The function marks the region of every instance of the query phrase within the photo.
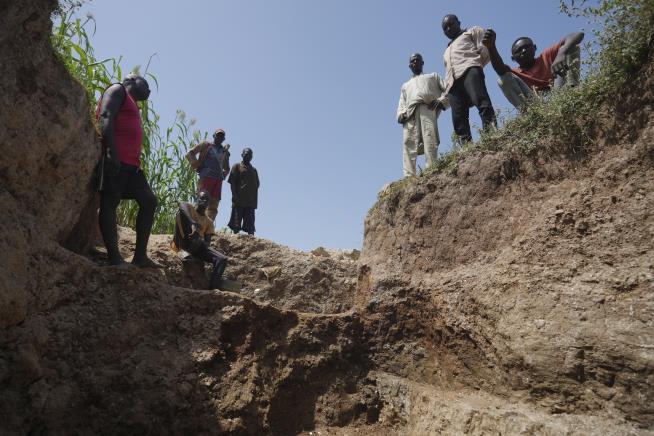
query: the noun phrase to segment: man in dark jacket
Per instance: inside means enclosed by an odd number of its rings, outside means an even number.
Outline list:
[[[232,211],[230,220],[227,226],[235,233],[239,233],[240,229],[253,236],[255,230],[255,210],[257,207],[258,189],[260,185],[257,171],[251,164],[253,153],[250,148],[244,148],[242,155],[242,162],[235,164],[232,168],[228,180],[231,186],[232,198]]]

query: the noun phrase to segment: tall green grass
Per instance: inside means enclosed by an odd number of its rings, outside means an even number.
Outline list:
[[[143,170],[158,201],[153,228],[153,233],[172,233],[174,226],[174,219],[179,201],[188,201],[195,195],[197,175],[184,158],[191,146],[207,136],[207,134],[193,129],[194,120],[187,120],[183,111],[178,110],[172,125],[164,129],[160,128],[160,118],[151,99],[143,102],[139,102],[144,136],[141,160]],[[86,89],[90,105],[90,114],[95,121],[95,107],[104,90],[110,85],[121,81],[123,77],[122,56],[101,59],[97,59],[92,44],[92,37],[95,30],[95,20],[89,15],[83,18],[77,17],[72,6],[58,11],[53,16],[53,29],[51,40],[53,48],[69,71]],[[133,201],[122,201],[118,210],[118,220],[120,225],[134,228],[139,206]],[[159,84],[155,75],[146,71],[143,75],[158,88]],[[139,72],[138,66],[130,71]]]

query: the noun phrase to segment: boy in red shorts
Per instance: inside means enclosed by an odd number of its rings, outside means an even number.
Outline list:
[[[199,179],[197,188],[197,192],[208,192],[210,196],[210,200],[206,213],[213,223],[217,215],[218,205],[221,198],[221,194],[222,182],[229,172],[229,144],[221,145],[225,139],[225,131],[222,129],[218,129],[214,132],[213,139],[213,143],[203,142],[192,148],[186,155],[191,165],[199,174]]]

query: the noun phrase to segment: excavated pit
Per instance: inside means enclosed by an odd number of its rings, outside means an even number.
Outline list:
[[[471,156],[460,164],[456,173],[425,176],[383,197],[366,221],[363,255],[321,250],[306,254],[257,238],[220,234],[214,245],[231,257],[226,277],[244,283],[240,293],[207,290],[186,274],[178,257],[168,247],[170,236],[154,235],[149,254],[165,266],[162,270],[108,267],[99,253],[85,254],[94,237],[94,200],[90,180],[99,149],[84,92],[54,57],[48,39],[53,1],[24,0],[0,3],[0,79],[4,89],[0,102],[0,203],[3,208],[0,236],[0,434],[17,434],[363,434],[653,434],[654,220],[652,216],[654,173],[653,65],[650,61],[611,112],[603,113],[593,146],[578,154],[522,156],[504,152]],[[121,229],[121,249],[133,251],[133,232]]]

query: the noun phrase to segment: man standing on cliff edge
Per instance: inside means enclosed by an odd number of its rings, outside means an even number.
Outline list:
[[[257,207],[258,199],[258,191],[260,184],[257,170],[251,164],[253,153],[251,149],[247,147],[242,150],[242,162],[235,164],[231,169],[228,181],[231,187],[232,197],[232,210],[228,227],[236,234],[242,230],[251,235],[255,234],[255,211]]]
[[[96,114],[99,124],[105,159],[103,181],[101,188],[99,222],[101,232],[106,248],[110,265],[122,265],[124,261],[118,249],[116,209],[122,199],[134,199],[139,207],[136,223],[136,245],[132,263],[140,267],[156,267],[160,266],[147,257],[147,246],[153,222],[157,200],[149,185],[141,168],[140,161],[143,133],[139,108],[136,101],[146,101],[150,94],[148,82],[140,75],[130,74],[120,83],[112,85],[106,89],[98,104]]]
[[[485,30],[478,26],[462,30],[460,20],[454,14],[448,14],[443,18],[442,23],[443,32],[450,41],[444,53],[444,57],[446,76],[445,83],[451,108],[454,131],[459,141],[467,142],[472,140],[469,118],[469,108],[474,105],[478,109],[484,130],[496,126],[496,120],[495,113],[485,83],[484,67],[489,61],[488,49],[482,44]]]
[[[437,122],[438,115],[450,105],[444,93],[445,87],[442,78],[436,73],[423,74],[424,61],[420,53],[414,53],[410,58],[409,67],[413,75],[411,79],[402,85],[397,111],[397,122],[403,125],[403,171],[404,177],[416,175],[416,157],[420,154],[419,147],[422,143],[426,160],[426,168],[431,166],[437,161],[437,151],[440,141]]]

